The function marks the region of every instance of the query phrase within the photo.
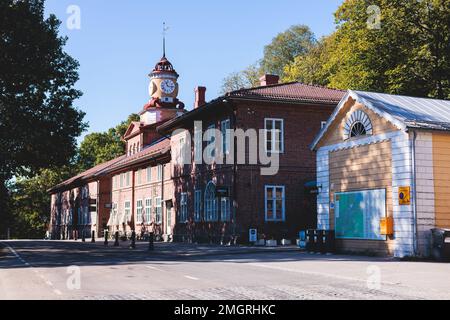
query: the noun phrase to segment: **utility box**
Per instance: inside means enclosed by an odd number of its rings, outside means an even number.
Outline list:
[[[256,243],[257,241],[257,229],[249,229],[249,242],[252,243]]]
[[[386,235],[390,236],[394,234],[394,222],[392,217],[385,217],[380,220],[380,234],[382,235]]]
[[[450,229],[436,228],[431,230],[432,236],[432,255],[435,260],[440,261],[450,261]]]

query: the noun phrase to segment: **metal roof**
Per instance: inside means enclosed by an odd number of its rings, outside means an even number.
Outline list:
[[[311,149],[315,148],[338,114],[350,97],[386,119],[402,130],[407,130],[408,128],[436,130],[450,131],[450,100],[443,100],[396,95],[390,94],[349,90],[343,98],[327,122],[326,126],[322,129],[316,137],[311,145]]]

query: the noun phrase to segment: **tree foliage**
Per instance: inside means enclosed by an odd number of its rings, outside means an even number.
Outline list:
[[[106,132],[88,134],[81,143],[78,153],[77,159],[78,167],[81,171],[86,170],[94,166],[113,159],[124,154],[125,152],[125,142],[121,139],[132,121],[139,121],[139,115],[135,114],[131,114],[126,121],[124,121],[115,127],[110,129]]]
[[[310,82],[340,89],[353,89],[446,99],[450,98],[450,0],[429,0],[415,1],[393,0],[350,0],[344,2],[335,13],[337,29],[334,33],[322,41],[305,56],[296,58],[294,62],[285,67],[285,79]],[[379,28],[370,26],[374,12],[370,10],[370,5],[380,9]]]
[[[257,63],[251,65],[244,70],[239,72],[234,72],[227,76],[223,81],[221,93],[225,94],[225,93],[245,88],[254,87],[259,85],[259,80],[262,75],[262,71]]]

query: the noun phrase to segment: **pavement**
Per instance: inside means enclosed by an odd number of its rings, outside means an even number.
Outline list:
[[[250,300],[259,299],[263,300],[356,299],[370,300],[377,299],[399,300],[408,299],[450,299],[450,263],[400,261],[387,258],[335,255],[320,255],[301,252],[295,246],[270,248],[266,247],[231,247],[162,243],[155,243],[155,251],[148,251],[148,243],[137,243],[136,249],[128,249],[129,242],[121,242],[119,247],[112,246],[112,241],[106,248],[101,240],[95,243],[67,241],[0,241],[0,299],[85,300],[127,300],[131,299],[160,300]]]

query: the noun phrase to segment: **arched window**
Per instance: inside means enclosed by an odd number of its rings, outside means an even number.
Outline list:
[[[344,140],[351,138],[368,135],[371,135],[373,131],[372,124],[369,118],[366,113],[361,110],[358,110],[351,114],[351,115],[348,119],[345,125],[344,130]]]
[[[205,190],[204,201],[205,222],[206,221],[218,221],[218,203],[216,195],[216,187],[213,181],[209,182]]]

